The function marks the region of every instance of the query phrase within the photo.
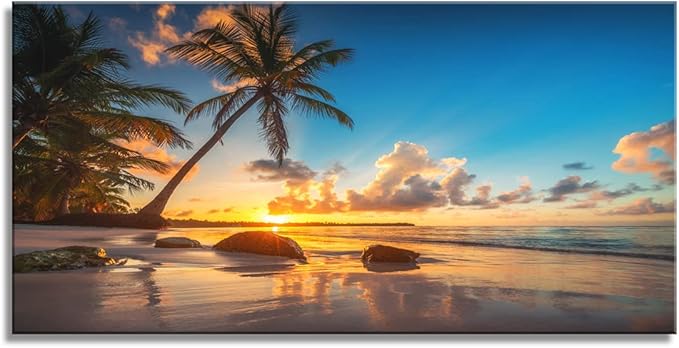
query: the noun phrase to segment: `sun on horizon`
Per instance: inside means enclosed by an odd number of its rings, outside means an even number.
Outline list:
[[[289,222],[291,218],[287,215],[270,215],[268,214],[263,216],[262,221],[273,224],[285,224]]]

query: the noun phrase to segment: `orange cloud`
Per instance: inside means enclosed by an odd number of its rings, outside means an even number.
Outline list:
[[[128,42],[140,51],[142,60],[150,65],[156,65],[168,60],[164,52],[167,47],[178,43],[183,39],[190,37],[191,33],[187,32],[183,34],[178,34],[177,28],[167,22],[174,14],[176,9],[175,5],[169,4],[160,4],[155,13],[154,20],[153,31],[148,35],[143,32],[136,32],[134,36],[128,36]]]
[[[276,215],[281,215],[302,212],[312,214],[323,214],[339,212],[347,210],[348,206],[346,202],[340,201],[335,193],[335,185],[338,177],[337,174],[326,174],[321,181],[315,181],[311,179],[303,182],[298,182],[291,180],[286,181],[284,185],[286,192],[286,196],[277,197],[268,204],[269,214]],[[314,193],[318,194],[320,198],[313,198]]]
[[[160,178],[165,180],[169,179],[183,166],[186,161],[176,159],[176,156],[168,153],[164,150],[145,140],[137,140],[130,142],[121,142],[119,145],[131,150],[138,152],[144,156],[152,159],[160,161],[166,164],[170,167],[169,171],[164,174],[152,171],[140,169],[133,169],[129,171],[135,175],[150,176]],[[183,181],[186,182],[190,181],[199,171],[199,165],[196,164],[189,172],[186,176]]]
[[[175,11],[176,9],[175,5],[171,4],[161,4],[156,11],[156,16],[160,19],[165,19],[172,15]]]
[[[176,26],[169,23],[176,11],[176,6],[172,4],[162,4],[155,10],[153,21],[153,30],[149,33],[137,32],[132,36],[128,36],[128,42],[140,52],[142,60],[150,65],[156,65],[165,62],[172,62],[165,53],[165,49],[191,37],[192,31],[187,31],[182,33]],[[231,20],[230,14],[231,10],[229,6],[218,5],[220,6],[208,6],[202,9],[195,19],[193,31],[211,27],[222,21],[227,22]],[[230,87],[219,84],[217,81],[213,81],[213,88],[217,89]]]
[[[660,182],[668,184],[675,184],[675,174],[674,163],[676,155],[675,152],[675,121],[673,120],[653,126],[649,131],[643,132],[636,132],[626,135],[619,140],[613,152],[620,155],[620,158],[612,164],[612,169],[626,173],[651,173]],[[661,150],[668,157],[665,159],[651,159],[651,150],[653,148]]]
[[[378,158],[375,165],[379,170],[374,179],[359,191],[350,189],[346,191],[346,200],[340,200],[335,192],[336,182],[344,169],[337,165],[323,174],[319,181],[314,178],[318,175],[301,161],[286,160],[281,167],[271,160],[260,160],[251,162],[245,166],[246,170],[257,175],[257,180],[270,181],[284,181],[285,195],[274,198],[268,204],[269,214],[282,214],[303,213],[316,214],[355,211],[422,211],[433,207],[454,206],[475,206],[482,209],[498,208],[502,202],[491,197],[491,184],[477,186],[474,197],[468,198],[465,192],[476,176],[468,173],[462,166],[466,164],[466,160],[451,157],[438,160],[431,158],[424,146],[407,142],[396,142],[393,151]],[[515,200],[531,198],[529,182],[526,190],[525,187]]]
[[[320,181],[315,180],[317,173],[300,161],[285,159],[280,166],[277,161],[262,159],[247,163],[244,167],[245,170],[256,175],[254,180],[270,182],[284,181],[285,196],[277,197],[268,203],[269,213],[273,215],[280,215],[299,212],[303,212],[315,214],[331,213],[346,210],[346,203],[338,200],[335,192],[335,184],[340,173],[344,170],[341,166],[337,165],[323,174]]]
[[[142,32],[137,32],[134,37],[128,37],[128,41],[132,46],[136,48],[140,51],[142,60],[150,65],[155,65],[161,63],[161,57],[166,47],[163,43],[151,40],[146,38]]]
[[[220,22],[227,22],[231,21],[231,15],[230,17],[231,7],[220,5],[214,7],[210,6],[206,7],[200,12],[195,21],[195,30],[214,27],[216,25]]]

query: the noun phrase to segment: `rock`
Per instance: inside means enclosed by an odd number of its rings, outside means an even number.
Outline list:
[[[29,253],[14,256],[13,263],[13,271],[19,273],[41,271],[47,271],[70,270],[88,267],[96,267],[123,264],[128,260],[118,260],[108,257],[105,250],[97,247],[77,246],[69,246],[52,250],[42,251],[36,251]]]
[[[166,238],[162,238],[155,241],[155,247],[158,248],[200,248],[202,247],[199,241],[191,239],[184,237],[170,237]]]
[[[244,232],[237,233],[221,241],[214,246],[214,249],[232,252],[242,252],[276,256],[281,256],[296,259],[306,260],[302,248],[292,239],[280,236],[270,232]]]
[[[415,263],[420,254],[409,250],[382,245],[370,245],[364,249],[361,258],[363,262],[388,262],[411,263]]]

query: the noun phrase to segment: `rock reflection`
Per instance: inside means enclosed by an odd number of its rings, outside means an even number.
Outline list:
[[[418,265],[414,263],[372,263],[368,262],[363,264],[366,269],[372,272],[381,273],[399,272],[420,269]]]

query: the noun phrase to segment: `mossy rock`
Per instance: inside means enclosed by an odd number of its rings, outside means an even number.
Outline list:
[[[117,260],[108,256],[105,250],[97,247],[79,246],[69,246],[51,250],[30,252],[30,253],[15,255],[13,261],[13,271],[17,273],[22,273],[40,271],[54,271],[79,269],[87,267],[99,267],[119,264],[123,264],[126,260]]]

